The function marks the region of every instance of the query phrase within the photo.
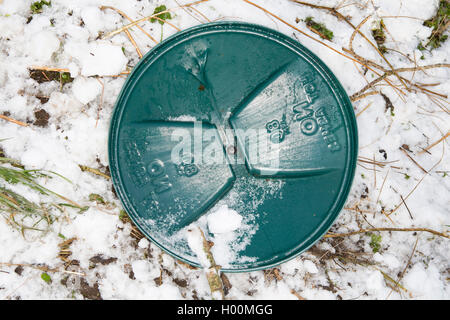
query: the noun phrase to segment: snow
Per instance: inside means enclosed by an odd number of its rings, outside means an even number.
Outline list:
[[[215,211],[208,215],[207,219],[208,223],[208,227],[210,232],[216,234],[221,234],[231,232],[237,229],[241,226],[242,216],[238,214],[235,210],[229,208],[224,204]]]
[[[11,232],[10,226],[3,223],[0,226],[0,240],[2,244],[2,250],[1,254],[2,262],[7,261],[13,263],[22,263],[21,259],[21,255],[26,254],[28,264],[29,263],[39,263],[44,260],[47,261],[52,261],[58,252],[57,242],[54,241],[55,239],[54,235],[49,235],[40,241],[33,242],[21,241],[15,241],[15,238],[20,235],[18,231]],[[11,234],[16,235],[16,237],[12,237]],[[45,246],[41,245],[45,242]]]
[[[375,253],[373,257],[375,261],[382,263],[394,269],[400,267],[401,265],[397,258],[392,254],[387,253],[381,254],[378,252],[376,253]]]
[[[386,290],[386,289],[383,276],[380,271],[376,270],[371,271],[367,272],[367,276],[365,281],[368,290],[374,293],[379,294]]]
[[[160,275],[160,271],[159,269],[155,269],[148,261],[142,260],[137,260],[132,262],[132,266],[134,274],[137,280],[144,282],[149,282]]]
[[[21,163],[29,168],[38,169],[44,168],[47,161],[47,159],[40,149],[40,148],[35,147],[31,147],[24,151],[24,152],[21,158]]]
[[[199,261],[200,265],[204,268],[209,268],[211,264],[207,257],[203,244],[203,238],[201,232],[199,228],[195,228],[187,230],[187,241],[190,248],[196,255]]]
[[[303,263],[305,268],[308,273],[315,274],[319,272],[316,266],[313,262],[309,260],[305,260]]]
[[[15,13],[27,11],[29,7],[29,3],[25,1],[9,0],[3,0],[0,4],[0,14],[15,14]]]
[[[301,267],[299,264],[299,263],[298,259],[294,258],[285,263],[281,265],[281,271],[285,274],[292,276],[296,274],[299,270]]]
[[[139,248],[144,249],[149,247],[150,243],[146,238],[142,238],[139,242],[138,244]]]
[[[6,37],[11,38],[15,36],[16,35],[23,33],[24,28],[23,23],[24,23],[24,19],[22,17],[18,16],[9,16],[0,19],[0,30],[2,30],[2,35]]]
[[[81,111],[82,105],[75,97],[75,96],[55,91],[56,92],[52,92],[49,98],[48,105],[49,107],[47,111],[51,116],[58,118],[66,116],[69,111],[72,116],[76,116]]]
[[[30,36],[30,40],[28,43],[27,52],[30,52],[33,59],[35,63],[42,64],[48,63],[53,54],[58,50],[60,45],[60,41],[53,32],[47,31],[43,31]]]
[[[433,263],[426,267],[422,265],[417,265],[413,266],[404,279],[405,285],[413,294],[413,298],[420,299],[448,299],[449,291],[449,287],[442,283],[440,277],[439,270]]]
[[[95,252],[98,254],[108,254],[107,249],[111,243],[112,237],[116,229],[117,216],[100,213],[96,210],[90,208],[89,210],[82,215],[78,217],[70,224],[61,229],[61,232],[66,238],[77,237],[77,241],[72,247],[74,255],[81,257],[80,262],[82,267],[88,267],[88,260],[84,258],[87,252]]]
[[[209,266],[210,263],[206,259],[204,252],[202,240],[199,230],[202,230],[207,238],[213,245],[210,249],[214,257],[216,264],[224,268],[230,268],[233,263],[240,262],[242,263],[254,261],[255,257],[250,257],[240,254],[251,241],[251,239],[258,227],[253,220],[255,215],[251,214],[245,217],[246,219],[230,206],[226,204],[228,199],[222,199],[205,215],[201,217],[186,228],[177,233],[175,237],[186,238],[191,249],[198,257],[202,266]],[[234,198],[230,193],[227,197]]]
[[[81,75],[86,76],[92,76],[96,75],[101,76],[116,75],[124,71],[128,60],[123,53],[121,47],[104,42],[91,43],[89,44],[77,42],[70,42],[65,45],[65,51],[70,53],[71,56],[77,60],[81,69]]]
[[[30,14],[30,1],[2,0],[0,4],[0,113],[8,112],[11,118],[30,123],[26,128],[0,119],[0,147],[6,156],[21,161],[27,169],[41,169],[57,172],[70,180],[41,178],[42,185],[90,209],[81,213],[66,207],[46,234],[27,233],[26,239],[0,216],[0,263],[38,264],[64,271],[65,265],[58,255],[63,239],[76,238],[70,246],[70,259],[78,262],[67,268],[84,276],[70,275],[66,285],[61,283],[68,275],[62,271],[51,273],[52,283],[47,285],[40,277],[41,271],[27,266],[20,275],[15,268],[0,264],[0,299],[22,298],[81,299],[80,282],[83,278],[91,285],[97,284],[103,299],[176,299],[211,298],[204,270],[187,268],[147,239],[136,239],[130,235],[132,226],[119,219],[121,204],[114,194],[110,180],[80,170],[79,164],[104,170],[108,164],[107,141],[110,117],[117,97],[125,81],[119,74],[132,69],[140,59],[124,32],[108,39],[103,36],[129,22],[112,10],[99,10],[102,4],[120,9],[133,19],[151,15],[159,3],[155,1],[85,0],[55,0],[39,14]],[[347,204],[333,227],[333,232],[345,232],[372,227],[422,227],[445,232],[450,224],[449,195],[450,189],[448,139],[426,152],[421,151],[450,131],[446,102],[433,103],[426,94],[412,91],[401,97],[383,82],[377,89],[387,96],[395,107],[394,116],[385,109],[385,100],[379,95],[373,95],[352,103],[356,114],[372,104],[357,117],[359,136],[359,156],[378,161],[395,161],[381,168],[360,162]],[[423,232],[382,232],[381,250],[375,254],[370,246],[371,236],[362,234],[344,238],[322,240],[311,250],[277,267],[281,280],[268,280],[263,271],[227,275],[233,285],[226,299],[297,299],[291,289],[308,299],[450,299],[448,280],[449,240]],[[431,29],[423,26],[423,20],[432,17],[439,1],[409,0],[407,5],[400,1],[378,0],[361,3],[334,0],[310,1],[322,5],[334,6],[343,3],[339,11],[357,25],[367,16],[372,15],[360,30],[370,38],[370,29],[381,17],[388,30],[386,46],[398,51],[385,54],[395,68],[423,65],[449,62],[450,40],[431,52],[417,50],[417,45],[431,34]],[[242,257],[238,254],[251,242],[256,227],[252,223],[265,194],[255,196],[252,200],[256,212],[243,212],[236,201],[239,192],[245,192],[247,185],[238,180],[234,191],[214,207],[184,234],[203,267],[210,266],[203,249],[200,227],[214,244],[211,250],[218,264],[225,267],[240,259],[251,261],[252,257]],[[321,58],[334,72],[350,96],[376,77],[370,70],[366,73],[354,63],[317,43],[242,1],[211,1],[196,7],[211,20],[236,20],[262,24],[295,38]],[[325,12],[281,0],[254,1],[314,37],[302,22],[294,22],[309,16],[326,25],[334,32],[335,38],[327,44],[339,51],[347,46],[354,29]],[[437,84],[427,88],[445,95],[450,95],[450,73],[448,67],[402,74],[405,78],[420,83]],[[68,69],[74,81],[61,87],[57,81],[38,83],[30,78],[28,68],[36,65]],[[363,38],[357,35],[352,45],[358,54],[386,66],[377,52],[369,47]],[[183,10],[177,10],[172,22],[182,30],[200,23]],[[35,202],[60,202],[19,185],[10,188]],[[131,33],[144,54],[156,44],[137,29],[132,27]],[[343,263],[339,258],[329,259],[328,254],[339,254],[354,252],[357,258],[374,264]],[[43,109],[50,114],[49,125],[43,128],[33,125],[35,110]],[[147,21],[141,26],[156,39],[160,38],[161,26]],[[429,172],[426,176],[399,148],[405,143],[411,150],[410,156]],[[97,205],[88,200],[91,193],[100,194],[109,205]],[[92,265],[91,259],[97,255],[117,259],[109,263]],[[395,280],[404,272],[397,293],[381,271]],[[278,192],[280,185],[265,183],[264,193]],[[380,210],[387,212],[402,203],[401,194],[406,203],[387,218]],[[164,39],[177,31],[166,24],[163,28]],[[187,114],[171,120],[194,121],[194,117]],[[177,286],[175,279],[187,281],[186,287]],[[166,5],[170,9],[178,4],[167,0]],[[48,98],[48,102],[41,103],[37,96]],[[357,205],[361,212],[350,210]],[[411,196],[407,196],[420,181]]]
[[[72,89],[74,97],[83,104],[87,104],[96,98],[101,92],[102,88],[100,82],[95,79],[91,78],[78,77],[74,81],[72,85]]]
[[[87,7],[82,9],[81,12],[81,17],[83,20],[87,28],[91,34],[97,34],[103,29],[104,25],[104,16],[101,10],[97,7],[90,6],[92,7]]]

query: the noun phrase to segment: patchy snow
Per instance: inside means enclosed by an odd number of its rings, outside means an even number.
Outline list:
[[[29,169],[42,169],[59,173],[70,180],[41,178],[41,184],[90,209],[82,213],[66,208],[52,225],[50,232],[34,237],[24,237],[0,218],[0,299],[21,299],[44,298],[74,299],[92,298],[81,289],[87,285],[97,289],[103,299],[189,299],[210,297],[209,287],[203,271],[189,269],[146,239],[136,239],[136,232],[129,223],[120,219],[120,203],[115,195],[110,181],[80,169],[79,164],[106,171],[109,121],[117,97],[126,79],[122,72],[131,70],[140,59],[124,32],[108,39],[101,37],[129,22],[114,11],[99,6],[113,6],[135,19],[151,15],[159,2],[131,0],[54,0],[38,14],[31,14],[30,1],[4,0],[0,2],[0,113],[30,125],[23,127],[0,119],[0,150],[8,157],[19,160]],[[377,93],[353,103],[358,122],[360,162],[346,207],[332,228],[333,232],[343,233],[370,227],[427,228],[445,232],[450,224],[450,185],[448,139],[425,152],[425,148],[445,135],[450,129],[448,102],[441,96],[430,99],[429,95],[413,90],[403,95],[382,81],[375,87],[391,101],[395,110],[386,110],[386,99]],[[448,280],[449,240],[426,232],[381,232],[380,250],[375,254],[370,234],[359,234],[343,238],[326,238],[302,255],[277,267],[279,280],[262,271],[227,275],[232,286],[227,299],[297,299],[291,290],[308,299],[450,299]],[[360,30],[371,40],[371,27],[382,18],[388,30],[385,46],[395,50],[386,53],[386,58],[396,68],[449,62],[450,40],[434,51],[419,51],[416,46],[431,34],[431,29],[423,26],[423,20],[432,17],[439,1],[409,0],[407,5],[400,1],[378,0],[361,2],[332,0],[310,1],[321,5],[340,6],[339,11],[356,25],[371,15]],[[334,72],[350,96],[378,76],[240,0],[226,1],[212,0],[196,7],[211,20],[236,20],[257,23],[280,31],[298,40],[321,58]],[[211,232],[212,250],[219,265],[227,266],[249,242],[254,231],[251,227],[252,214],[241,212],[233,201],[237,194],[231,194],[198,222],[198,226]],[[315,38],[302,21],[310,15],[333,31],[334,39],[325,43],[339,51],[348,47],[353,28],[324,12],[283,0],[254,0],[259,4]],[[407,80],[428,85],[427,89],[442,95],[450,95],[450,68],[437,68],[400,74]],[[75,80],[62,86],[56,81],[39,83],[30,78],[29,68],[36,65],[67,69]],[[356,53],[389,69],[383,59],[357,34],[352,45]],[[177,10],[171,22],[182,30],[206,20],[196,13]],[[130,31],[143,53],[148,52],[156,43],[134,27]],[[49,285],[40,278],[41,271],[28,265],[19,270],[15,264],[45,265],[60,271],[49,273],[53,281]],[[194,227],[189,243],[204,265],[209,265]],[[38,203],[52,200],[22,186],[14,186],[13,190]],[[70,246],[70,266],[58,258],[60,243],[72,237],[76,238]],[[140,25],[156,40],[161,36],[161,24],[146,21]],[[50,116],[47,127],[34,126],[36,110],[44,109]],[[100,194],[108,205],[96,204],[88,199],[91,193]],[[165,23],[163,27],[164,39],[177,31]],[[382,167],[366,163],[371,159],[387,163]],[[396,281],[401,273],[400,286],[392,290],[394,284],[386,275]],[[176,1],[165,1],[167,8],[177,7]],[[407,152],[423,169],[411,160],[400,147],[409,148]],[[196,120],[189,115],[183,115],[178,121]],[[390,81],[399,83],[393,75]]]

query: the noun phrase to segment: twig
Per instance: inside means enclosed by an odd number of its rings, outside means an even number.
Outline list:
[[[342,47],[342,49],[345,53],[349,54],[359,61],[361,62],[365,65],[369,65],[375,68],[384,72],[388,71],[382,66],[370,60],[364,58],[353,51],[350,50],[344,47]],[[377,75],[381,75],[379,73],[375,72]]]
[[[124,30],[125,33],[134,47],[140,59],[141,58],[144,57],[143,56],[137,44],[129,31],[130,30]],[[107,6],[101,6],[100,9],[102,10],[107,9],[111,9],[115,11],[121,15],[123,17],[129,20],[130,21],[132,21],[127,15],[120,10],[113,7]],[[146,33],[139,25],[138,28],[145,33]],[[148,37],[149,35],[151,39],[152,38],[149,34]]]
[[[114,75],[99,76],[99,78],[109,77],[116,78],[120,77],[127,76],[132,72],[128,70],[125,71],[121,72],[120,74]]]
[[[194,7],[190,7],[188,8],[194,11],[204,18],[207,22],[211,22],[211,20],[205,15],[196,8]]]
[[[295,3],[300,4],[314,8],[319,9],[325,10],[329,12],[331,14],[335,16],[338,20],[342,20],[344,21],[354,29],[355,29],[355,26],[343,15],[336,10],[336,8],[329,7],[317,5],[301,1],[294,0],[290,0]]]
[[[450,136],[450,131],[448,131],[446,135],[442,136],[441,138],[424,149],[420,152],[418,153],[421,154],[426,152],[438,144],[443,141]]]
[[[374,232],[378,231],[409,232],[419,232],[421,231],[431,233],[438,236],[444,237],[450,240],[450,236],[445,233],[442,233],[431,229],[425,228],[395,228],[387,227],[385,228],[374,228],[364,229],[347,233],[328,233],[323,237],[325,238],[346,237],[358,234]]]
[[[400,149],[411,161],[425,173],[428,173],[418,162],[411,157],[403,147],[400,147]]]
[[[298,300],[307,300],[307,299],[303,297],[293,289],[291,289],[291,294],[292,294],[298,298]]]
[[[356,117],[360,116],[363,112],[367,110],[373,103],[374,102],[371,102],[359,112],[356,114]]]
[[[354,52],[353,47],[353,41],[357,32],[359,34],[379,53],[379,54],[388,65],[391,70],[405,87],[407,88],[406,84],[404,83],[397,73],[398,72],[395,72],[393,67],[386,57],[384,55],[373,42],[368,39],[367,36],[360,31],[361,26],[370,18],[370,14],[356,27],[350,39],[349,46],[351,51]]]
[[[97,77],[96,78],[97,80],[100,84],[102,88],[100,100],[100,104],[98,108],[97,115],[97,117],[95,127],[97,127],[100,116],[100,113],[102,109],[103,105],[104,91],[105,87],[103,82]]]
[[[135,49],[140,59],[144,56],[143,55],[140,50],[138,46],[137,45],[137,44],[129,31],[130,30],[124,30],[125,33],[134,47],[135,47]]]
[[[75,240],[77,240],[76,236],[66,240],[61,243],[58,244],[59,248],[60,246],[61,248],[70,246]]]
[[[450,64],[444,63],[436,63],[438,64],[434,64],[422,66],[408,67],[399,68],[386,72],[400,72],[415,71],[419,70],[422,71],[427,69],[440,68],[450,68]]]
[[[373,165],[374,181],[374,189],[376,189],[377,185],[377,181],[376,168],[375,155],[373,155]]]
[[[408,207],[402,195],[400,195],[400,197],[408,212],[410,217],[412,220],[414,219],[409,208]]]
[[[350,99],[353,101],[358,100],[361,95],[367,90],[372,87],[377,83],[381,81],[387,77],[395,73],[414,71],[420,70],[422,71],[427,69],[438,68],[449,68],[450,64],[442,63],[438,63],[440,64],[436,64],[424,66],[411,67],[394,69],[395,70],[387,70],[384,74],[372,81],[357,92],[350,96]],[[425,88],[421,88],[421,89],[425,91]]]
[[[4,115],[0,115],[0,118],[5,120],[16,124],[24,127],[28,127],[29,125],[29,124],[13,119]]]
[[[348,59],[364,66],[370,70],[376,73],[375,71],[362,62],[347,55],[346,55],[320,40],[319,40],[308,34],[276,15],[264,8],[248,0],[241,0],[261,10],[267,14],[271,16],[288,26],[307,37],[323,45],[329,49],[342,56]]]
[[[408,80],[403,77],[400,77],[411,86],[412,86],[417,88],[424,93],[429,93],[435,95],[440,98],[445,99],[446,99],[449,97],[445,94],[439,93],[425,88],[418,84],[414,83],[409,80]]]
[[[399,15],[395,16],[381,16],[379,17],[383,19],[388,18],[406,18],[413,19],[421,21],[424,21],[424,19],[410,16],[404,16]]]
[[[410,192],[408,194],[404,199],[405,200],[407,200],[429,173],[425,173],[423,176]],[[435,164],[433,166],[428,172],[432,172],[434,168],[436,168],[440,163],[444,157],[445,149],[445,144],[443,144],[443,149],[441,157],[439,161]],[[388,215],[390,215],[397,211],[401,206],[404,202],[405,201],[401,201]]]
[[[326,36],[321,32],[315,29],[307,24],[306,27],[312,32],[318,35],[323,39],[327,39],[328,40],[327,36]],[[331,41],[330,39],[329,41]]]
[[[405,267],[395,283],[396,287],[393,288],[396,288],[397,286],[401,287],[400,284],[401,279],[403,278],[405,273],[407,269],[410,264],[412,258],[414,254],[418,243],[419,237],[418,238],[417,236],[416,241],[411,254]],[[387,297],[386,299],[388,299],[390,296],[392,292],[392,290]],[[404,290],[406,290],[405,288]]]
[[[70,70],[66,68],[57,68],[53,67],[39,66],[32,66],[28,68],[32,70],[39,70],[51,72],[58,72],[63,73],[70,72]]]
[[[181,31],[181,29],[170,22],[171,21],[165,20],[157,16],[154,17],[154,18],[161,22],[166,23],[178,31]]]
[[[101,6],[100,8],[101,10],[110,9],[115,11],[125,18],[131,22],[133,22],[134,21],[125,14],[125,13],[118,9],[111,6]],[[135,26],[140,30],[146,35],[153,41],[156,43],[158,43],[158,41],[143,29],[141,26],[137,25]]]
[[[30,264],[20,264],[8,263],[4,263],[0,262],[0,265],[9,266],[16,266],[28,267],[39,270],[45,272],[59,272],[64,273],[77,275],[82,276],[86,276],[86,274],[78,272],[56,269],[58,268],[51,268],[44,266],[38,266]]]
[[[219,293],[223,301],[224,295],[223,284],[220,275],[220,266],[216,265],[215,260],[211,252],[211,245],[206,238],[202,230],[199,228],[203,243],[203,248],[208,260],[210,264],[209,268],[206,270],[206,274],[207,278],[211,291],[213,299],[215,293]]]
[[[399,293],[399,294],[401,293],[400,290],[396,289],[397,286],[401,289],[405,291],[406,292],[408,292],[408,290],[401,285],[390,276],[386,273],[379,269],[375,267],[375,269],[379,271],[383,276],[385,279],[393,283],[396,286],[392,287],[388,282],[387,284],[391,289],[392,291],[390,292],[395,291]]]
[[[348,25],[354,29],[354,31],[351,37],[349,47],[350,45],[350,51],[354,54],[352,43],[356,34],[357,33],[363,37],[381,56],[393,71],[393,67],[383,54],[380,51],[376,45],[371,41],[367,37],[367,36],[360,31],[361,26],[367,21],[370,16],[366,17],[359,25],[355,27],[350,21],[349,19],[340,13],[334,8],[330,7],[315,5],[301,1],[291,0],[296,3],[300,4],[314,8],[324,10],[331,14],[340,20],[345,21]],[[373,63],[372,65],[376,67],[381,67]],[[404,84],[400,78],[398,79]]]
[[[82,171],[86,171],[102,177],[107,179],[110,180],[111,178],[110,176],[104,173],[103,173],[97,169],[91,168],[87,166],[83,165],[79,165],[79,166]]]
[[[210,0],[200,0],[195,2],[194,2],[183,5],[179,7],[171,8],[173,9],[168,9],[152,15],[134,21],[116,30],[109,33],[102,38],[104,39],[109,38],[117,34],[121,33],[121,32],[130,28],[140,23],[149,20],[147,19],[155,18],[160,15],[164,13],[171,12],[182,8],[183,7],[188,7],[192,6],[209,1]]]
[[[380,94],[379,93],[378,91],[371,91],[366,93],[365,93],[355,97],[349,99],[353,102],[355,102],[362,99],[372,95]]]
[[[183,7],[182,6],[183,11],[184,11],[200,23],[205,23],[205,22],[201,20],[189,11],[187,8]],[[176,4],[181,7],[181,4],[176,0],[175,0]],[[207,22],[210,22],[209,18],[208,20],[207,18]]]
[[[385,177],[384,177],[379,193],[377,198],[376,203],[378,203],[382,192],[387,178],[389,174],[390,170],[390,168],[388,168],[388,170]]]
[[[367,21],[368,17],[363,20],[356,28],[347,17],[338,12],[336,8],[317,5],[301,1],[291,0],[292,2],[311,7],[317,9],[324,10],[334,16],[339,20],[343,20],[351,27],[355,30],[353,33],[349,44],[350,50],[342,48],[343,51],[351,55],[365,65],[369,65],[373,67],[388,73],[381,76],[375,72],[380,77],[371,83],[355,94],[350,97],[351,101],[357,101],[369,95],[375,94],[375,91],[363,96],[363,92],[364,92],[378,82],[384,80],[397,91],[398,90],[403,93],[400,89],[395,86],[386,79],[388,75],[395,75],[408,91],[411,89],[405,84],[407,83],[412,84],[412,86],[418,87],[421,91],[428,92],[425,88],[419,86],[408,81],[404,78],[398,75],[399,72],[406,71],[401,69],[408,69],[410,68],[394,69],[390,63],[386,58],[379,50],[377,46],[371,41],[359,30],[362,24]],[[378,64],[375,63],[356,54],[352,47],[352,42],[356,34],[356,33],[360,34],[381,56],[392,70],[388,70]],[[413,17],[403,16],[398,16],[407,18],[418,19]],[[443,95],[433,92],[429,92],[442,97]],[[415,71],[418,69],[414,68],[410,71]],[[442,64],[444,65],[448,68],[448,64]],[[371,68],[370,70],[374,72]]]
[[[51,81],[50,80],[44,71],[41,71],[42,75],[46,78],[47,81]],[[61,78],[61,75],[60,76]]]
[[[375,161],[371,159],[361,156],[358,159],[359,162],[361,162],[369,164],[374,164],[382,168],[384,168],[387,164],[391,164],[392,163],[398,162],[398,160],[392,161],[381,162],[379,161]],[[395,169],[399,169],[399,167],[391,166],[391,167]]]

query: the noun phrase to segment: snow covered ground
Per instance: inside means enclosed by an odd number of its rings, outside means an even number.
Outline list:
[[[81,214],[68,208],[45,234],[26,232],[25,237],[0,217],[0,299],[79,299],[88,298],[119,299],[209,299],[211,295],[204,272],[192,269],[178,262],[145,239],[136,239],[130,223],[120,217],[120,203],[113,193],[111,182],[103,177],[80,169],[81,164],[105,172],[107,164],[107,138],[110,118],[116,98],[126,78],[126,74],[139,60],[138,54],[124,32],[103,40],[104,35],[119,28],[129,22],[112,9],[100,10],[100,6],[110,6],[121,10],[133,20],[151,15],[158,4],[173,8],[186,1],[118,0],[54,0],[39,13],[32,14],[29,0],[0,0],[0,114],[30,124],[25,127],[0,118],[0,146],[6,157],[18,160],[28,169],[43,169],[64,175],[72,184],[60,178],[40,179],[41,184],[90,209]],[[400,94],[381,80],[375,88],[383,94],[370,95],[354,102],[359,129],[360,161],[348,203],[331,231],[341,233],[370,228],[426,228],[446,233],[450,224],[450,190],[448,139],[422,152],[450,130],[447,99],[414,89]],[[272,270],[227,275],[226,294],[227,299],[421,299],[450,299],[449,239],[427,232],[384,231],[324,239],[306,253]],[[385,46],[396,51],[388,51],[385,56],[395,68],[442,63],[449,63],[450,40],[431,52],[418,50],[417,45],[431,34],[431,29],[422,25],[423,21],[432,17],[438,6],[438,0],[387,0],[353,1],[324,0],[319,5],[334,6],[356,26],[370,15],[360,29],[372,42],[371,27],[383,17],[387,32]],[[225,1],[211,0],[195,6],[202,14],[192,10],[176,9],[170,22],[181,30],[210,20],[236,20],[257,23],[280,31],[297,39],[321,58],[337,76],[350,96],[377,77],[354,62],[310,39],[255,7],[240,0]],[[296,4],[287,0],[254,0],[258,4],[303,31],[317,38],[301,20],[311,16],[333,31],[334,39],[325,43],[341,52],[343,47],[348,49],[353,30],[349,25],[324,11]],[[450,95],[450,70],[444,67],[403,73],[404,78],[442,95]],[[38,82],[30,78],[29,68],[34,66],[68,69],[75,81],[62,85],[57,81]],[[386,61],[358,34],[352,43],[356,53],[389,69]],[[144,55],[156,44],[136,27],[130,32]],[[51,201],[46,197],[19,185],[12,186],[1,183],[37,203]],[[70,245],[69,266],[58,256],[64,239],[77,238]],[[140,25],[157,41],[161,36],[161,24],[146,22]],[[35,112],[43,109],[49,116],[48,123],[37,125]],[[163,28],[163,38],[177,31],[166,23]],[[91,194],[99,194],[107,204],[100,204],[89,198]],[[237,225],[241,222],[235,212],[227,213]],[[48,280],[39,268],[50,268]],[[400,84],[395,76],[389,76],[391,83]],[[373,160],[383,162],[385,166],[373,166]],[[219,234],[223,226],[216,225]]]

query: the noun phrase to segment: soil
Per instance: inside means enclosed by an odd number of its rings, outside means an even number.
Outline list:
[[[102,298],[99,290],[99,286],[97,282],[92,286],[90,286],[88,282],[83,278],[81,278],[80,293],[85,299],[92,300],[103,300]]]
[[[117,261],[117,258],[113,257],[106,257],[100,254],[90,258],[90,260],[89,261],[94,264],[108,265]]]
[[[40,100],[41,104],[44,104],[48,102],[49,101],[49,97],[43,96],[36,96],[36,98]]]
[[[34,115],[36,119],[33,124],[40,127],[47,127],[50,116],[44,109],[41,109],[34,112]]]
[[[41,84],[42,83],[51,81],[55,81],[60,82],[63,84],[72,82],[75,79],[71,77],[69,73],[62,73],[58,71],[47,71],[34,69],[30,69],[29,71],[30,77],[31,78]]]

